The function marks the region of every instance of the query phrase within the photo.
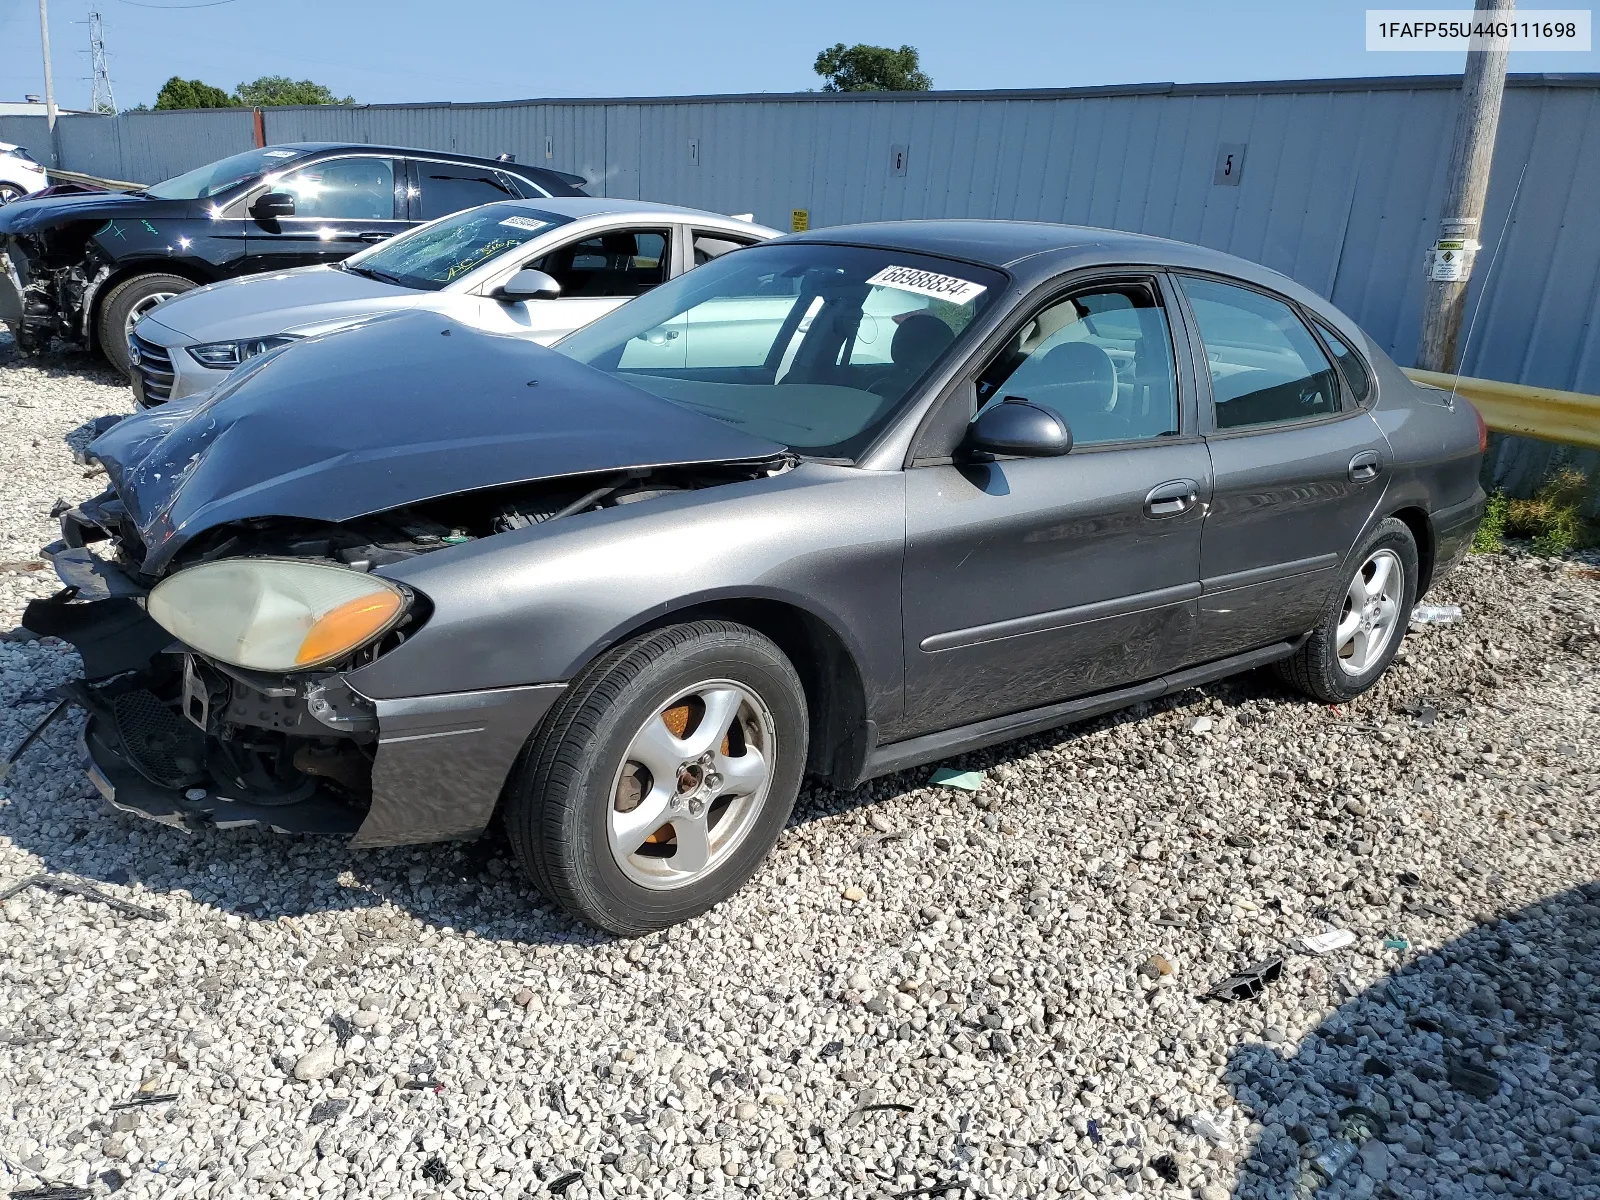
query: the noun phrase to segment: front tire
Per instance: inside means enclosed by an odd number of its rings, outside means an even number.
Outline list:
[[[804,691],[792,665],[774,643],[750,628],[723,621],[701,621],[663,628],[627,642],[597,660],[569,688],[527,749],[508,790],[504,824],[519,861],[540,890],[572,915],[614,933],[629,937],[675,924],[704,912],[738,889],[764,861],[792,812],[806,758],[808,722]]]
[[[128,338],[138,320],[164,300],[198,286],[186,277],[163,273],[134,276],[114,286],[102,301],[96,330],[100,349],[108,361],[125,377],[131,377],[132,369],[128,351]]]
[[[1353,555],[1354,569],[1332,599],[1320,623],[1296,654],[1279,664],[1279,671],[1289,684],[1327,704],[1346,702],[1370,689],[1391,663],[1405,634],[1419,579],[1419,558],[1415,539],[1406,523],[1393,517],[1383,520]]]

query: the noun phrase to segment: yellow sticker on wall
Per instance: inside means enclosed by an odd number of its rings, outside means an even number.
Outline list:
[[[796,232],[801,232],[809,229],[809,212],[805,209],[793,209],[791,215],[791,231]]]

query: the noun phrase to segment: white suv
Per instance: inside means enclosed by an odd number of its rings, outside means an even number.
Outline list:
[[[0,141],[0,206],[47,187],[48,181],[46,169],[34,159],[24,147]]]

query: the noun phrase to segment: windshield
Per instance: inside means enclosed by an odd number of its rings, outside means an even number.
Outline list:
[[[415,289],[438,290],[489,262],[571,220],[558,214],[512,205],[493,205],[462,211],[407,232],[346,260],[345,268]]]
[[[290,162],[304,156],[304,151],[280,147],[270,147],[244,152],[195,169],[145,189],[144,194],[155,198],[170,199],[201,199],[215,196],[266,171],[281,169]]]
[[[803,242],[752,247],[705,264],[627,304],[556,344],[559,351],[673,402],[812,455],[854,459],[1003,287],[1006,278],[997,271],[925,255],[879,249]]]

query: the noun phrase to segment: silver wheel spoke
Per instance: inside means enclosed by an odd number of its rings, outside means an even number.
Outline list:
[[[1359,629],[1361,616],[1359,609],[1353,609],[1339,623],[1336,633],[1336,648],[1342,651]]]
[[[1370,649],[1371,637],[1366,631],[1358,629],[1351,639],[1351,652],[1349,656],[1349,665],[1358,672],[1366,669],[1368,656]]]
[[[716,768],[724,781],[719,792],[724,795],[743,796],[753,794],[766,784],[769,772],[766,761],[759,751],[749,746],[742,756],[728,757],[718,754],[715,759]]]
[[[637,735],[629,749],[627,758],[646,767],[658,787],[673,788],[678,769],[685,760],[692,757],[685,743],[673,735],[659,715]]]
[[[1384,594],[1394,561],[1391,557],[1385,555],[1375,559],[1372,578],[1365,583],[1367,598],[1376,598]]]
[[[670,790],[658,785],[643,798],[637,808],[627,812],[611,811],[612,841],[623,853],[635,853],[643,844],[646,838],[665,823],[669,809]]]
[[[672,821],[676,840],[676,850],[670,861],[675,869],[688,873],[697,873],[705,869],[711,858],[710,833],[706,818],[704,814],[698,817],[679,816]]]
[[[686,758],[694,758],[719,748],[739,710],[742,696],[732,689],[714,689],[701,693],[699,697],[704,706],[704,712],[694,731],[682,741]]]

